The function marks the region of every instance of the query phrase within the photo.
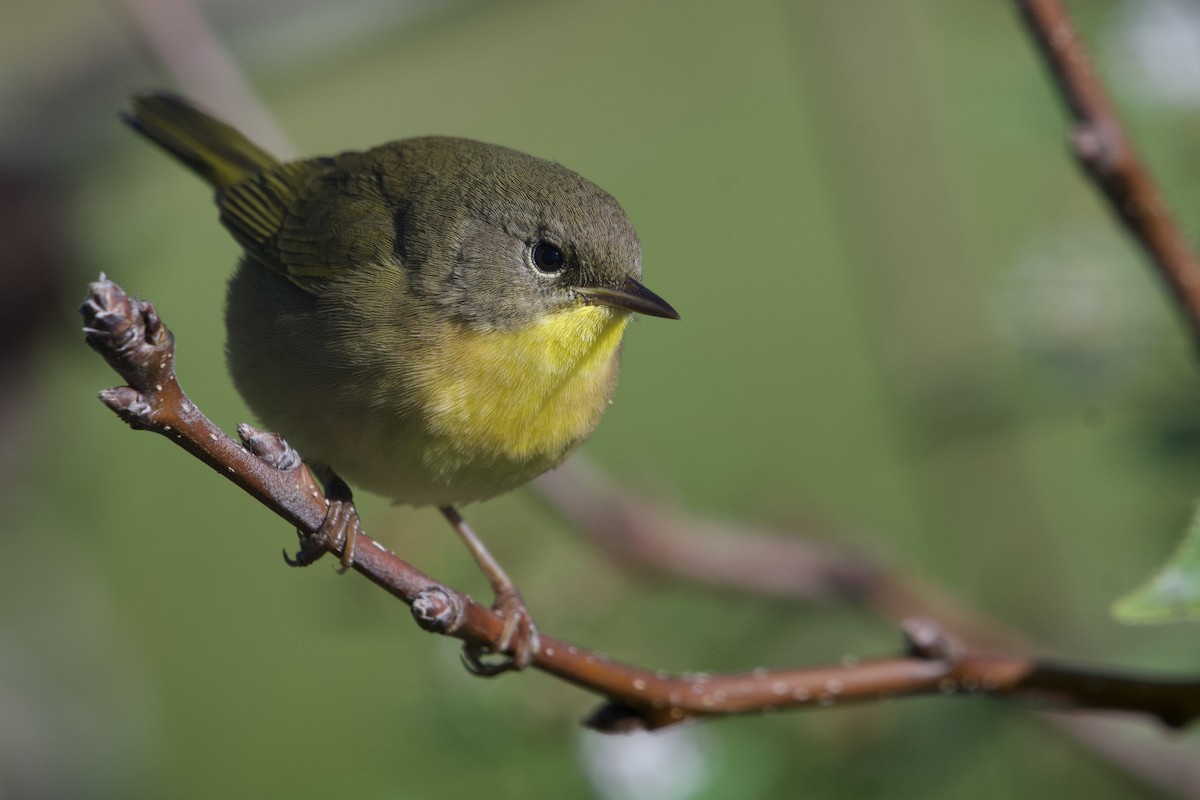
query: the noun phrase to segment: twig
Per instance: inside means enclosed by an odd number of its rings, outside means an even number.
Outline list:
[[[625,566],[690,581],[708,587],[802,603],[850,603],[863,605],[896,624],[913,617],[937,617],[940,627],[955,637],[992,650],[1025,650],[1030,646],[1022,637],[981,614],[972,611],[918,577],[847,546],[826,544],[794,532],[757,527],[738,522],[721,522],[673,508],[623,489],[577,455],[565,466],[538,478],[535,485],[543,499],[592,545]],[[847,540],[850,534],[835,532],[831,538]]]
[[[763,529],[736,522],[722,523],[651,501],[619,486],[577,456],[566,466],[537,479],[536,486],[542,497],[594,546],[629,568],[695,582],[699,585],[800,603],[846,602],[861,605],[894,622],[936,615],[939,626],[956,638],[994,651],[1029,652],[1035,647],[1027,638],[898,567],[840,546],[825,545],[791,531]],[[1045,714],[1049,723],[1153,786],[1181,797],[1200,799],[1200,766],[1196,766],[1193,750],[1177,739],[1145,736],[1107,715]],[[1185,705],[1193,705],[1196,680],[1176,684],[1161,700],[1171,707],[1186,694]],[[1041,675],[1031,676],[1030,683],[1051,691],[1059,673],[1049,666]],[[1107,688],[1138,693],[1139,679],[1128,678]],[[1067,670],[1067,681],[1087,680],[1082,672]],[[834,531],[829,538],[845,540],[847,533]],[[1147,691],[1158,692],[1157,683]]]
[[[1168,205],[1126,134],[1118,118],[1062,0],[1015,0],[1028,28],[1039,49],[1074,120],[1071,142],[1075,156],[1107,199],[1114,212],[1150,257],[1191,327],[1194,343],[1200,347],[1200,263],[1169,210]]]
[[[1026,658],[965,653],[929,621],[908,623],[908,653],[904,656],[807,669],[763,670],[731,675],[686,674],[678,676],[631,667],[545,635],[532,666],[605,697],[607,701],[588,721],[594,727],[607,731],[662,727],[693,717],[839,704],[922,694],[988,694],[1052,702],[1067,708],[1105,708],[1142,712],[1178,728],[1200,715],[1200,682],[1122,677],[1041,664]],[[316,539],[328,504],[304,465],[278,437],[241,426],[242,445],[227,437],[194,406],[179,386],[174,371],[174,340],[151,304],[131,297],[102,275],[82,307],[87,340],[130,385],[102,391],[101,400],[132,427],[161,433],[243,488],[300,530],[308,548],[338,554],[343,542]],[[409,605],[422,628],[493,649],[503,629],[503,618],[463,594],[433,580],[361,532],[357,540],[352,568]]]

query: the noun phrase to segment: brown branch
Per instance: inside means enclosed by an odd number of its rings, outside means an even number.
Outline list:
[[[1027,638],[899,568],[848,548],[821,543],[795,533],[699,517],[647,499],[617,485],[577,456],[568,466],[539,478],[535,485],[542,497],[596,548],[628,568],[695,582],[699,585],[800,603],[844,602],[861,605],[898,624],[913,617],[937,617],[939,626],[951,635],[978,648],[1008,652],[1028,652],[1034,648]],[[1200,769],[1193,754],[1176,739],[1142,736],[1104,715],[1046,714],[1049,723],[1153,786],[1181,797],[1200,798]],[[1053,694],[1062,681],[1069,696],[1074,692],[1072,681],[1095,681],[1090,688],[1103,696],[1111,691],[1133,696],[1147,691],[1166,717],[1196,704],[1196,681],[1183,681],[1175,684],[1145,683],[1139,678],[1119,678],[1108,684],[1109,676],[1041,664],[1041,672],[1026,677],[1035,694]],[[845,540],[849,532],[827,530],[824,538]]]
[[[537,479],[541,495],[593,544],[628,566],[697,582],[702,585],[803,602],[843,601],[862,604],[909,629],[909,641],[929,658],[941,652],[962,671],[941,676],[944,687],[957,680],[976,692],[973,682],[985,677],[1005,684],[1004,693],[1052,698],[1074,707],[1109,708],[1138,706],[1175,728],[1187,725],[1200,709],[1200,679],[1163,681],[1092,671],[1016,658],[952,653],[962,647],[951,643],[962,639],[992,649],[1028,650],[1030,646],[1024,638],[997,622],[967,608],[913,576],[842,547],[825,546],[793,534],[709,521],[676,512],[616,487],[589,466],[576,464]],[[913,621],[937,614],[938,626]]]
[[[1070,139],[1074,154],[1127,229],[1146,250],[1191,327],[1192,337],[1200,347],[1200,262],[1169,211],[1169,207],[1124,130],[1062,0],[1014,0],[1047,65],[1075,123]]]
[[[962,653],[932,622],[909,622],[907,656],[806,669],[764,670],[728,675],[686,674],[678,677],[625,665],[545,635],[532,666],[608,698],[589,723],[605,731],[661,727],[692,717],[840,704],[919,694],[988,694],[1052,702],[1068,708],[1105,708],[1142,712],[1173,726],[1184,726],[1200,714],[1200,683],[1121,677],[1040,664],[1025,658]],[[136,300],[102,275],[82,307],[87,341],[130,385],[102,391],[100,399],[131,426],[164,435],[251,494],[301,531],[307,554],[339,553],[343,543],[318,537],[328,504],[306,468],[280,438],[242,426],[240,445],[214,426],[183,393],[174,374],[174,340],[150,303]],[[504,622],[495,612],[425,575],[364,534],[358,534],[352,568],[409,605],[422,628],[494,649]]]
[[[972,642],[973,646],[996,650],[1025,650],[1030,646],[1022,637],[989,618],[970,609],[922,579],[847,546],[822,543],[794,532],[707,519],[645,498],[616,484],[577,455],[566,466],[538,478],[535,485],[541,496],[595,547],[626,567],[690,581],[703,586],[804,603],[851,603],[863,605],[898,625],[912,617],[937,617],[940,627],[956,638]],[[836,530],[830,538],[846,541],[852,534]]]
[[[853,601],[872,591],[887,570],[869,558],[846,547],[837,548],[759,528],[682,515],[621,488],[579,456],[573,456],[568,465],[539,477],[534,484],[542,497],[588,537],[590,543],[626,567],[664,573],[714,588],[749,589],[764,596],[809,601]]]
[[[702,586],[803,603],[843,602],[861,605],[898,624],[915,617],[937,617],[939,626],[954,638],[991,651],[1028,652],[1034,648],[1027,638],[901,569],[845,547],[827,545],[789,531],[712,521],[647,499],[621,487],[577,457],[567,466],[539,478],[535,485],[543,498],[595,547],[628,568],[695,582]],[[1113,724],[1103,716],[1051,714],[1048,721],[1093,750],[1155,786],[1184,797],[1200,798],[1200,768],[1176,740],[1142,736]],[[1096,700],[1113,692],[1132,698],[1145,691],[1147,700],[1161,709],[1156,715],[1166,719],[1199,703],[1196,680],[1167,683],[1062,668],[1043,663],[1013,688],[1027,687],[1031,696],[1073,697],[1076,683],[1090,682],[1088,697]],[[847,539],[847,531],[833,531],[827,538]],[[1066,703],[1086,707],[1090,700]],[[1015,665],[996,665],[1001,672]]]

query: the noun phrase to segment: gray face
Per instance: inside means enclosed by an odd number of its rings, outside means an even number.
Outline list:
[[[410,271],[410,288],[476,330],[518,328],[550,313],[583,303],[576,289],[583,287],[617,287],[627,278],[641,278],[641,249],[635,230],[616,200],[597,186],[561,166],[508,149],[467,140],[432,138],[403,141],[402,160],[415,166],[397,220],[397,247],[402,262]]]

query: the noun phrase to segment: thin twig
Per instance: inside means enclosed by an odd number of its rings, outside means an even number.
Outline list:
[[[849,603],[864,606],[897,625],[912,617],[937,617],[940,627],[953,636],[990,650],[1028,650],[1029,642],[992,619],[974,611],[917,576],[843,544],[833,545],[796,532],[710,519],[637,494],[620,486],[576,455],[565,466],[538,478],[534,484],[541,497],[593,546],[626,567],[693,582],[701,586],[788,601],[814,604]],[[853,537],[850,532],[834,530],[828,540],[845,541]]]
[[[987,694],[1054,703],[1065,708],[1105,708],[1142,712],[1178,728],[1200,716],[1200,682],[1117,676],[1039,663],[1027,658],[967,653],[929,621],[909,622],[907,655],[817,668],[762,670],[730,675],[689,674],[674,676],[626,665],[545,635],[531,666],[606,697],[607,701],[588,722],[606,731],[664,727],[691,717],[760,712],[772,709],[825,706],[923,694]],[[306,562],[322,552],[340,554],[343,542],[319,538],[328,503],[304,465],[279,438],[241,426],[242,445],[227,437],[197,409],[180,388],[174,372],[174,340],[151,304],[131,297],[102,275],[82,307],[87,342],[130,384],[101,392],[102,401],[133,427],[162,434],[246,490],[304,533]],[[409,605],[422,628],[496,650],[504,625],[503,618],[465,595],[428,577],[364,534],[358,533],[352,566],[355,570]]]
[[[1061,0],[1014,0],[1049,69],[1075,124],[1070,137],[1074,154],[1105,197],[1120,220],[1149,255],[1191,328],[1194,343],[1200,348],[1200,262],[1170,212],[1167,203],[1121,125],[1086,48]]]

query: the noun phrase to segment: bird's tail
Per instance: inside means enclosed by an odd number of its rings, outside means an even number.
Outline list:
[[[278,165],[279,161],[232,127],[202,111],[180,96],[164,91],[154,91],[132,97],[132,113],[122,113],[121,118],[139,133],[163,148],[219,190],[240,183],[253,176]]]

